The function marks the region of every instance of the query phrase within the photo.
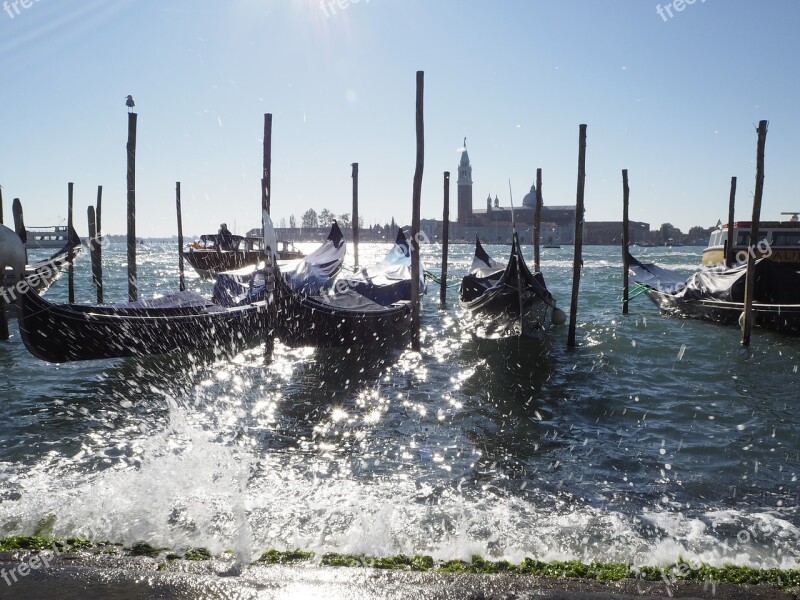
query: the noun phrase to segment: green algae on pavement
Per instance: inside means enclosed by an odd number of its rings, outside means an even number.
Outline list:
[[[800,569],[758,568],[729,564],[719,567],[685,561],[680,557],[676,563],[667,566],[635,565],[622,563],[584,562],[576,560],[546,562],[527,557],[518,565],[505,560],[493,561],[474,554],[469,561],[453,560],[437,561],[427,555],[399,555],[382,557],[329,552],[319,557],[320,565],[334,567],[367,567],[384,570],[429,571],[448,573],[523,575],[555,579],[571,578],[600,581],[617,581],[625,579],[674,583],[679,581],[742,585],[759,585],[782,589],[800,589]],[[116,552],[121,545],[108,542],[94,543],[78,537],[54,538],[35,535],[27,536],[18,535],[0,538],[0,551],[42,552],[51,551],[58,553],[77,551],[100,553]],[[131,556],[156,558],[167,550],[166,561],[180,560],[197,561],[210,560],[214,556],[204,547],[189,548],[182,556],[164,548],[158,548],[145,542],[138,542],[124,550]],[[314,560],[316,553],[298,549],[283,551],[267,548],[254,564],[288,564]]]

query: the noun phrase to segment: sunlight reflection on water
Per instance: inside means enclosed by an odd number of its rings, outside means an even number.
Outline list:
[[[451,288],[449,310],[438,310],[438,289],[430,288],[423,307],[423,351],[350,352],[276,347],[274,361],[265,365],[263,348],[252,348],[230,359],[206,362],[197,357],[169,357],[52,366],[30,358],[16,337],[1,353],[10,364],[6,378],[7,418],[0,427],[0,528],[4,533],[31,532],[43,516],[56,515],[54,533],[91,535],[100,521],[108,539],[129,543],[140,540],[171,547],[205,546],[216,552],[234,549],[243,561],[269,547],[384,554],[426,552],[442,558],[468,558],[472,552],[518,560],[525,556],[650,563],[697,556],[712,563],[733,562],[796,567],[800,558],[796,487],[800,450],[798,417],[786,392],[798,383],[799,343],[761,331],[747,356],[738,354],[737,330],[663,317],[641,297],[627,319],[620,316],[618,248],[587,249],[578,326],[580,348],[564,350],[565,327],[540,343],[481,342],[464,331]],[[151,247],[142,264],[142,295],[168,292],[176,286],[172,249]],[[563,308],[567,304],[571,267],[569,248],[545,254],[543,273]],[[108,254],[111,299],[122,297],[124,251]],[[677,266],[694,264],[688,250],[649,249],[649,254]],[[772,533],[739,544],[736,533],[768,520]],[[78,299],[92,300],[85,262],[79,263]],[[468,264],[471,247],[451,247],[456,275]],[[361,248],[362,262],[383,255],[382,246],[368,243]],[[66,285],[61,280],[50,293],[63,300]],[[190,286],[207,294],[207,284],[191,277]],[[432,256],[427,268],[439,269]]]

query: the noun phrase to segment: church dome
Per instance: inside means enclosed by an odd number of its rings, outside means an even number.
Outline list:
[[[522,201],[522,205],[526,207],[532,208],[536,208],[536,196],[535,183],[531,188],[528,194],[525,195]]]

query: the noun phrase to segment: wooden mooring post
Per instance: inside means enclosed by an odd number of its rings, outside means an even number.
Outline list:
[[[19,198],[15,198],[12,203],[12,212],[15,232],[19,235],[22,242],[25,243],[27,240],[27,235],[25,229],[22,205]],[[0,340],[6,340],[10,337],[7,324],[6,309],[4,300],[0,295]],[[0,273],[0,283],[4,278],[4,273]],[[24,276],[24,273],[19,275]]]
[[[271,204],[271,152],[272,130],[272,113],[264,113],[263,153],[261,189],[262,194],[261,199],[262,213],[270,214]],[[265,339],[265,361],[272,362],[274,353],[274,332],[272,326],[272,307],[266,306],[264,312],[264,321],[263,328]],[[271,277],[275,278],[277,265],[271,264],[271,260],[267,257],[267,266],[266,281],[268,286]],[[278,249],[273,249],[274,253]],[[262,236],[264,232],[262,228]]]
[[[89,246],[92,270],[92,280],[97,292],[97,300],[98,304],[102,304],[102,285],[101,280],[102,276],[99,270],[99,244],[97,241],[97,233],[96,214],[95,207],[90,205],[87,209],[87,214],[89,238]]]
[[[424,163],[424,126],[423,109],[424,87],[424,71],[417,71],[416,76],[416,163],[413,183],[411,245],[412,273],[411,291],[412,313],[412,350],[420,351],[420,301],[419,294],[420,258],[419,238],[421,194]]]
[[[623,280],[623,302],[622,311],[625,316],[629,313],[629,253],[628,249],[629,243],[629,194],[628,173],[627,169],[622,169],[623,191],[623,221],[622,244]]]
[[[542,185],[542,169],[537,167],[536,176],[536,203],[534,213],[534,232],[533,236],[534,256],[534,274],[541,271],[540,243],[541,213],[543,204]]]
[[[97,303],[102,304],[104,300],[102,261],[102,200],[103,188],[100,184],[98,187],[95,214],[95,235],[91,237],[90,243],[92,262],[93,277],[97,291]]]
[[[10,333],[8,328],[8,324],[6,310],[6,303],[4,297],[0,294],[0,341],[7,341],[10,337]]]
[[[127,251],[128,273],[128,299],[132,302],[137,300],[138,294],[137,288],[136,239],[136,201],[135,168],[137,120],[137,114],[131,111],[128,115],[127,167]]]
[[[760,120],[758,128],[756,174],[756,181],[749,241],[745,289],[744,310],[742,316],[742,336],[741,343],[745,348],[750,346],[752,320],[752,306],[754,291],[755,248],[758,241],[761,205],[762,201],[764,181],[764,155],[768,121]]]
[[[584,218],[585,159],[586,149],[586,138],[587,124],[581,124],[579,128],[579,149],[575,231],[574,246],[573,274],[567,347],[574,348],[576,344],[576,324],[579,286],[582,263],[582,238]]]
[[[12,214],[14,225],[14,230],[19,236],[23,243],[27,243],[27,234],[25,229],[23,208],[19,198],[15,198],[12,202]]]
[[[271,148],[272,126],[272,114],[267,112],[264,117],[263,152],[262,175],[261,187],[262,195],[262,209],[270,213],[271,203]]]
[[[179,290],[182,292],[186,290],[184,267],[184,263],[183,250],[184,244],[182,222],[181,195],[181,186],[180,182],[176,182],[176,201],[177,223],[178,247],[179,282]]]
[[[443,177],[443,208],[442,251],[441,279],[440,284],[440,309],[446,309],[446,296],[447,280],[448,262],[449,236],[449,203],[450,181],[450,172],[445,171]]]
[[[72,246],[70,243],[68,253],[68,303],[75,303],[74,270],[74,266],[75,254]],[[68,182],[68,201],[67,222],[68,240],[74,228],[73,217],[73,200],[74,186],[73,182]]]
[[[353,202],[352,215],[353,245],[354,251],[354,270],[358,270],[359,262],[358,248],[359,240],[359,225],[358,221],[359,217],[358,208],[358,163],[352,163],[352,204]]]
[[[8,340],[10,336],[8,328],[6,309],[6,305],[4,297],[0,294],[0,341]],[[3,205],[2,188],[0,185],[0,225],[3,225]],[[0,273],[0,286],[3,278],[5,273]]]
[[[728,215],[728,223],[727,238],[725,244],[724,263],[726,267],[730,268],[733,264],[735,255],[733,250],[735,242],[734,236],[735,210],[735,201],[737,182],[737,178],[732,176],[731,181]]]

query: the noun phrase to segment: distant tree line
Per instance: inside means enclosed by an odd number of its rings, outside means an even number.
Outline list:
[[[666,244],[673,243],[685,245],[706,245],[712,232],[717,228],[714,227],[706,228],[699,226],[694,226],[689,229],[688,233],[684,234],[681,230],[670,223],[663,223],[658,230],[651,231],[651,242],[658,244]]]
[[[329,227],[335,219],[342,229],[348,229],[352,227],[352,222],[351,213],[345,213],[337,215],[327,208],[322,209],[318,214],[313,208],[309,208],[300,218],[300,227],[304,229],[312,229]],[[376,224],[368,228],[372,231],[384,231],[388,234],[397,228],[393,216],[390,224],[386,224],[383,226]],[[288,228],[293,229],[297,229],[297,220],[294,214],[289,216]],[[359,229],[364,229],[364,221],[363,217],[359,217]],[[285,219],[281,219],[280,228],[286,228],[287,224]]]

